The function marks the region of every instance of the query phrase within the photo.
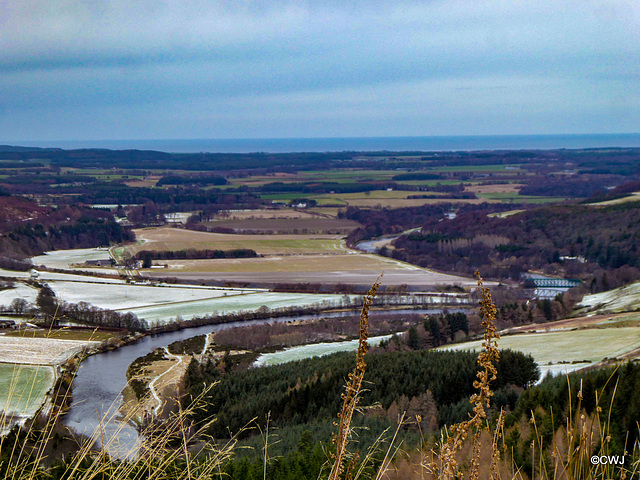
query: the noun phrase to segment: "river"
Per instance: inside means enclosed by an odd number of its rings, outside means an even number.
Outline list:
[[[400,237],[400,236],[421,230],[420,226],[403,231],[402,233],[390,236],[386,236],[378,237],[373,239],[361,241],[357,243],[356,248],[367,253],[375,253],[383,247],[390,245],[392,241]]]
[[[66,415],[64,421],[66,425],[79,433],[91,435],[113,455],[121,458],[134,457],[138,443],[138,434],[135,427],[117,420],[118,410],[122,402],[121,393],[127,383],[126,374],[127,369],[134,360],[154,350],[168,345],[176,341],[233,327],[259,324],[277,321],[294,321],[318,318],[318,315],[303,315],[294,317],[287,317],[201,326],[155,335],[146,336],[134,343],[126,345],[118,349],[97,354],[89,357],[82,362],[73,384],[73,400],[69,411]],[[441,309],[422,309],[420,310],[394,310],[397,314],[408,313],[431,314],[440,313]],[[332,312],[319,315],[324,318],[353,315],[355,312]]]

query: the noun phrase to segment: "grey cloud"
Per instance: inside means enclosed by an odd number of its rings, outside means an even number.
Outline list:
[[[446,125],[456,134],[456,124],[468,131],[484,117],[493,128],[499,129],[501,94],[486,95],[487,102],[475,102],[478,92],[506,91],[511,115],[531,128],[553,111],[544,102],[555,102],[566,110],[537,128],[549,128],[557,119],[582,113],[579,97],[588,91],[601,112],[589,111],[601,124],[620,125],[608,117],[613,103],[619,118],[635,119],[634,113],[620,114],[622,107],[612,100],[618,91],[630,99],[640,71],[640,8],[637,2],[617,0],[603,1],[542,0],[538,2],[473,0],[443,0],[414,2],[352,1],[185,1],[61,0],[55,3],[38,0],[10,0],[0,15],[0,104],[14,116],[13,123],[28,123],[28,111],[67,112],[82,126],[82,112],[105,111],[103,132],[107,132],[119,109],[130,117],[132,132],[138,119],[164,132],[157,114],[158,105],[171,105],[186,131],[195,130],[214,136],[217,123],[263,127],[261,100],[272,104],[281,131],[304,129],[304,118],[295,115],[297,103],[306,104],[308,132],[331,129],[330,121],[348,123],[351,118],[372,129],[386,118],[394,122],[395,135],[421,121],[427,131]],[[432,122],[424,111],[435,108],[443,120]],[[217,111],[211,118],[200,112],[200,104]],[[334,106],[343,119],[336,118],[323,102]],[[554,95],[544,96],[546,84],[553,84]],[[522,89],[522,80],[534,82],[536,88]],[[413,105],[395,97],[400,93],[413,99]],[[378,118],[366,119],[363,111]],[[460,96],[461,90],[475,93]]]

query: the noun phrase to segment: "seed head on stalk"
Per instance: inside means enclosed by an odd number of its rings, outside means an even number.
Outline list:
[[[353,371],[349,375],[345,391],[341,396],[343,403],[342,409],[338,416],[339,420],[338,424],[338,433],[333,435],[333,442],[336,446],[336,452],[333,456],[334,462],[329,476],[329,480],[337,480],[340,476],[344,469],[343,463],[346,455],[346,447],[350,439],[351,433],[351,422],[354,411],[360,398],[360,393],[366,366],[364,358],[368,350],[369,310],[378,289],[381,283],[382,273],[365,296],[360,318],[359,339],[356,361],[356,366]]]

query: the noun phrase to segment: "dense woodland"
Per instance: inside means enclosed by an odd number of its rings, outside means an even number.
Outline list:
[[[217,362],[211,361],[201,365],[194,361],[188,366],[186,386],[190,398],[195,398],[203,391],[204,385],[218,381],[215,387],[206,393],[203,407],[194,414],[193,420],[198,423],[213,415],[219,420],[211,426],[211,434],[219,438],[227,437],[228,431],[237,432],[255,417],[263,423],[269,413],[274,426],[283,427],[334,418],[341,405],[341,394],[347,375],[353,369],[354,353],[342,353],[267,367],[234,372],[233,357],[228,356]],[[403,395],[410,400],[430,391],[432,400],[415,414],[424,416],[426,425],[441,426],[466,419],[470,409],[468,399],[473,391],[473,383],[477,366],[475,353],[439,352],[426,350],[373,353],[367,360],[367,390],[362,399],[364,405],[381,403],[381,411],[371,414],[387,417],[389,410]],[[504,350],[495,387],[498,392],[497,397],[515,407],[516,391],[535,382],[539,375],[532,357],[519,353]]]
[[[596,292],[619,286],[639,278],[640,256],[640,208],[636,201],[604,207],[595,207],[588,205],[565,205],[534,207],[503,217],[494,214],[508,209],[505,205],[480,204],[457,207],[445,204],[399,209],[364,209],[348,207],[343,214],[347,218],[361,222],[364,226],[349,234],[351,245],[368,238],[402,232],[415,222],[421,224],[421,231],[406,234],[394,241],[391,248],[384,248],[378,253],[421,266],[452,272],[471,274],[479,269],[486,277],[500,279],[519,279],[527,270],[535,270],[588,280],[589,291]],[[603,273],[608,280],[602,281]]]
[[[546,475],[555,479],[551,445],[558,440],[568,420],[574,423],[582,415],[590,421],[599,415],[602,423],[607,425],[611,438],[610,451],[614,454],[631,450],[638,437],[637,420],[640,416],[640,365],[629,363],[618,369],[604,369],[570,376],[570,382],[565,378],[547,378],[541,384],[522,391],[508,390],[505,397],[501,391],[496,392],[494,404],[508,407],[504,430],[505,444],[513,456],[514,466],[530,476],[539,468],[539,458],[531,455],[531,445],[542,441]],[[314,480],[325,465],[332,445],[326,440],[330,435],[332,425],[327,421],[273,430],[274,442],[271,453],[273,457],[267,466],[269,478]],[[364,451],[382,429],[385,421],[393,423],[398,411],[405,410],[411,415],[426,411],[433,415],[435,403],[433,393],[412,401],[403,395],[390,405],[391,417],[369,413],[358,418],[358,424],[366,427],[355,441],[359,450]],[[262,480],[264,464],[260,456],[263,449],[259,441],[245,443],[254,448],[240,455],[226,465],[225,474],[234,480]],[[422,436],[411,436],[416,424],[409,422],[399,435],[404,436],[405,447],[410,450],[413,442],[419,443]],[[374,459],[372,469],[380,464]],[[532,413],[535,418],[535,429],[532,422]],[[404,408],[395,408],[404,402]],[[433,439],[427,434],[428,442]]]
[[[345,168],[360,164],[367,168],[383,164],[398,168],[418,168],[426,166],[459,165],[489,165],[498,164],[531,166],[532,169],[541,170],[550,163],[559,163],[578,167],[582,173],[587,173],[628,175],[640,172],[637,162],[640,151],[636,148],[579,149],[575,150],[534,150],[437,152],[433,153],[417,152],[341,152],[319,153],[250,153],[244,154],[222,153],[176,154],[153,151],[93,149],[66,150],[55,148],[47,148],[0,146],[0,159],[15,164],[21,164],[27,161],[42,164],[49,164],[54,170],[61,167],[129,169],[133,165],[138,169],[195,170],[262,169],[266,171],[279,167],[322,169],[341,166]]]
[[[421,232],[405,235],[394,242],[394,249],[385,253],[395,258],[424,266],[429,266],[445,270],[471,273],[479,269],[488,276],[499,278],[519,278],[522,273],[528,270],[548,270],[565,273],[570,277],[593,273],[603,269],[612,270],[623,269],[637,277],[637,269],[640,265],[640,209],[634,201],[625,204],[597,208],[581,205],[541,207],[505,217],[489,216],[486,210],[460,212],[454,219],[432,218],[423,224]]]

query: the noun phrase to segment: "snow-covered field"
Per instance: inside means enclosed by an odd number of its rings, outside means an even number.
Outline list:
[[[344,351],[355,351],[358,347],[358,340],[352,340],[350,341],[319,343],[292,347],[282,351],[261,355],[254,364],[256,366],[264,366],[275,365],[317,356],[321,356]],[[369,345],[377,345],[382,341],[392,337],[392,335],[383,335],[369,338]]]
[[[612,290],[590,295],[584,296],[582,300],[577,306],[580,313],[594,312],[595,313],[614,313],[640,310],[640,282]]]
[[[119,278],[104,278],[68,273],[70,274],[51,272],[43,271],[39,273],[39,280],[48,282],[51,281],[67,281],[86,282],[96,284],[94,283],[115,284],[126,284],[126,280]],[[108,273],[103,270],[102,273]]]
[[[29,278],[29,273],[27,272],[23,272],[8,270],[0,269],[0,277],[4,277],[17,278],[25,279]]]
[[[540,373],[540,383],[549,373],[553,376],[563,375],[564,376],[570,373],[574,372],[591,365],[592,364],[586,363],[570,363],[568,364],[538,365]]]
[[[124,284],[108,284],[98,285],[90,283],[59,281],[53,281],[48,284],[60,299],[72,303],[87,302],[97,307],[101,308],[124,311],[140,307],[181,302],[190,302],[240,294],[243,290],[223,290],[210,288],[168,287],[158,287],[142,285]]]
[[[71,264],[81,264],[89,260],[107,260],[110,258],[107,249],[99,249],[91,248],[89,249],[76,249],[51,251],[39,256],[33,257],[32,261],[35,266],[44,265],[49,268],[68,269]]]
[[[39,290],[22,283],[16,281],[15,288],[12,288],[0,291],[0,305],[9,306],[15,298],[21,298],[32,304],[35,303],[36,298]]]
[[[53,367],[41,366],[36,367],[24,365],[20,365],[0,364],[0,411],[17,414],[23,416],[32,416],[43,403],[47,391],[53,386],[54,376]]]
[[[179,316],[186,319],[209,314],[229,314],[244,311],[254,311],[263,306],[273,309],[278,308],[296,306],[302,307],[327,302],[337,302],[344,296],[328,294],[306,294],[261,292],[242,295],[229,296],[190,302],[152,306],[128,309],[140,318],[144,318],[149,322],[166,322]]]
[[[53,281],[57,280],[66,281],[73,281],[97,283],[103,283],[126,284],[125,280],[117,278],[105,278],[82,275],[70,273],[61,273],[42,271],[38,271],[38,279],[41,281]],[[0,269],[0,277],[6,277],[20,279],[30,279],[30,272],[24,272],[12,271]],[[102,273],[108,273],[104,269],[100,269]]]
[[[118,279],[108,279],[86,276],[43,272],[40,277],[40,281],[45,281],[55,293],[58,299],[71,303],[86,302],[97,307],[125,312],[130,311],[149,322],[165,323],[179,316],[185,319],[212,314],[225,314],[256,310],[263,306],[271,309],[285,307],[300,307],[328,303],[338,305],[343,296],[334,294],[317,294],[271,293],[264,289],[241,289],[177,285],[153,286],[148,285],[128,284]],[[17,280],[16,288],[0,291],[0,305],[10,305],[15,298],[23,298],[30,303],[35,303],[38,290]]]
[[[63,340],[47,338],[36,338],[0,336],[0,363],[28,364],[29,365],[55,365],[63,362],[85,346],[94,344],[98,342],[91,342],[71,340]]]
[[[538,365],[545,366],[544,370],[561,371],[568,367],[573,367],[565,363],[580,362],[591,362],[579,365],[575,369],[581,368],[601,361],[605,358],[613,358],[621,356],[635,349],[640,347],[640,329],[636,327],[621,327],[619,328],[596,328],[567,331],[557,331],[504,336],[498,340],[499,348],[516,350],[532,355]],[[476,351],[480,349],[482,341],[473,341],[439,348],[449,350],[469,350]]]

